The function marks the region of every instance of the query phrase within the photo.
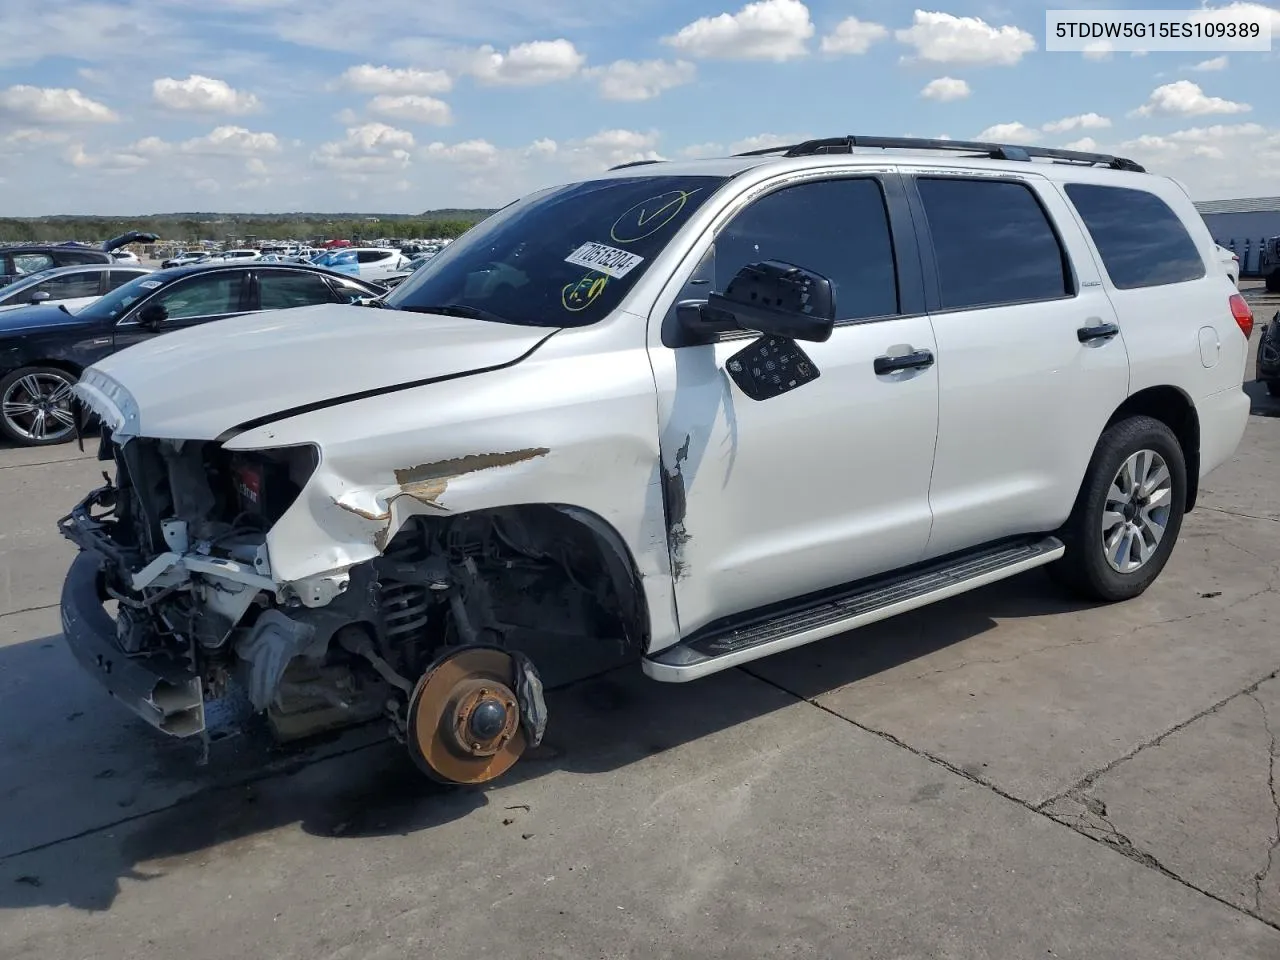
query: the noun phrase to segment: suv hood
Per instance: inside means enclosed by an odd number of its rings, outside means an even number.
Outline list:
[[[75,391],[122,438],[129,436],[200,440],[222,439],[236,428],[358,398],[511,365],[524,358],[559,328],[535,328],[469,319],[336,304],[248,314],[167,333],[114,354],[87,369]]]

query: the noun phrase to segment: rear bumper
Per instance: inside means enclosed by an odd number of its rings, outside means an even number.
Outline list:
[[[170,658],[154,656],[129,656],[116,643],[116,623],[105,609],[100,576],[100,558],[94,553],[85,551],[79,554],[67,573],[61,595],[61,616],[64,636],[70,650],[82,667],[102,684],[111,695],[158,730],[173,737],[184,738],[199,735],[205,728],[203,694],[199,677],[184,665]]]
[[[1234,455],[1243,437],[1248,421],[1251,400],[1239,385],[1197,401],[1196,407],[1200,422],[1200,464],[1199,475],[1202,479]]]

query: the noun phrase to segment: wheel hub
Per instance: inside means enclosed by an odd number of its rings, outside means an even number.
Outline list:
[[[508,771],[527,747],[515,690],[517,677],[515,661],[507,651],[492,647],[466,647],[447,652],[424,673],[410,698],[406,740],[413,760],[427,775],[438,781],[459,784],[485,783]]]

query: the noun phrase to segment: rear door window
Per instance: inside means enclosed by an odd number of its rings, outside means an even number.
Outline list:
[[[56,265],[50,254],[38,253],[15,253],[12,258],[16,273],[21,276],[28,275],[50,269]]]
[[[1159,196],[1144,190],[1102,185],[1071,183],[1064,186],[1067,196],[1080,214],[1097,249],[1113,285],[1118,289],[1132,289],[1179,283],[1204,278],[1206,270],[1201,254],[1179,217]]]
[[[30,293],[47,292],[52,301],[86,297],[97,297],[100,293],[100,271],[85,271],[72,274],[57,276],[42,282],[32,289]]]
[[[298,271],[275,270],[263,270],[258,273],[259,293],[259,310],[273,310],[335,302],[335,297],[329,286],[320,275]]]
[[[1047,214],[1030,187],[1020,182],[922,177],[916,181],[924,207],[936,260],[942,310],[956,310],[1060,299],[1074,294],[1074,282],[1064,250]]]
[[[237,270],[198,275],[175,283],[156,297],[153,302],[165,306],[169,321],[225,315],[240,310],[240,296],[243,273]]]

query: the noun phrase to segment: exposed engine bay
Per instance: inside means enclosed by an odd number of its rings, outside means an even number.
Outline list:
[[[540,668],[556,683],[572,677],[572,662],[586,646],[607,647],[618,662],[640,649],[617,570],[587,529],[550,506],[518,506],[472,514],[411,517],[378,557],[341,572],[329,597],[272,579],[267,532],[295,503],[320,460],[314,446],[233,454],[215,441],[176,441],[131,437],[117,445],[105,428],[98,458],[113,461],[116,473],[60,522],[61,533],[98,561],[98,599],[116,604],[114,642],[124,657],[162,679],[144,696],[154,725],[175,737],[207,736],[204,703],[238,699],[250,714],[264,714],[276,739],[290,740],[387,716],[392,731],[430,775],[453,782],[480,782],[506,770],[526,746],[537,746],[547,725]]]

